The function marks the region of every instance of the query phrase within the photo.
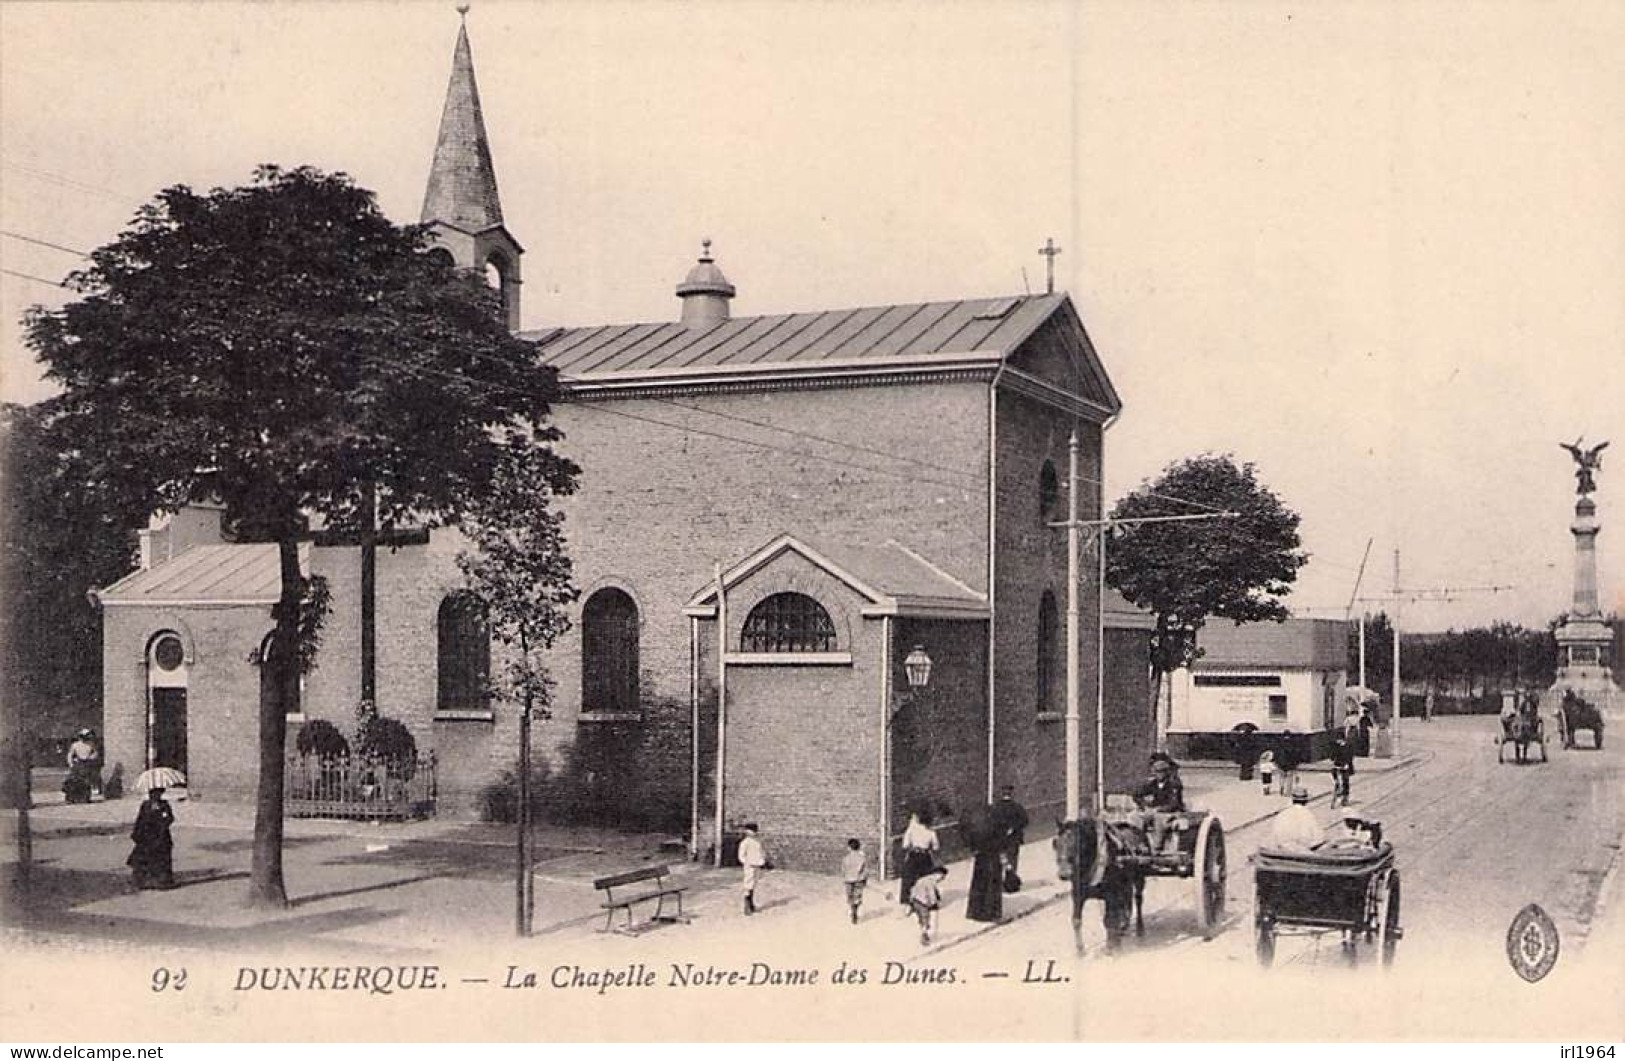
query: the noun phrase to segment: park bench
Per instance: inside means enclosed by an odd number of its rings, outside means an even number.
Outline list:
[[[651,921],[678,921],[685,920],[682,910],[682,895],[686,887],[671,883],[668,866],[650,866],[597,879],[593,882],[595,889],[604,892],[605,898],[602,907],[607,911],[605,931],[611,930],[616,910],[624,910],[626,917],[625,929],[630,931],[633,924],[633,909],[637,904],[652,900],[657,904]],[[663,914],[667,897],[675,898],[677,911],[674,917]],[[617,897],[615,889],[622,889],[622,894]]]

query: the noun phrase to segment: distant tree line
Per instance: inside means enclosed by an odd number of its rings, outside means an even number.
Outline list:
[[[1555,636],[1560,616],[1539,630],[1504,621],[1460,630],[1452,629],[1442,633],[1402,633],[1400,673],[1404,684],[1406,714],[1420,713],[1428,691],[1434,693],[1436,713],[1452,713],[1498,710],[1502,690],[1542,690],[1554,683],[1558,662],[1558,648]],[[1385,703],[1392,703],[1392,622],[1384,612],[1366,619],[1365,684],[1379,693]],[[1358,637],[1351,637],[1348,660],[1349,683],[1359,681]],[[1615,618],[1611,623],[1617,631],[1625,622]]]

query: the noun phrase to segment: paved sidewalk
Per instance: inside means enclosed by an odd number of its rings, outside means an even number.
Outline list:
[[[1066,897],[1047,837],[1026,844],[1020,860],[1024,891],[1005,900],[1005,921],[987,925],[964,917],[971,864],[967,858],[950,864],[937,937],[922,948],[916,922],[903,914],[895,881],[871,882],[860,925],[850,925],[841,882],[830,876],[790,871],[770,871],[758,892],[760,914],[744,917],[737,869],[712,869],[660,848],[662,837],[598,830],[538,828],[536,940],[514,941],[512,827],[440,821],[377,824],[318,820],[289,820],[284,856],[291,903],[285,910],[261,910],[245,905],[253,807],[193,800],[178,805],[176,870],[182,887],[162,892],[133,892],[123,867],[135,799],[37,808],[32,811],[41,890],[13,922],[49,937],[214,948],[281,947],[423,953],[499,939],[518,956],[568,943],[587,954],[652,960],[667,952],[676,960],[750,938],[753,951],[810,961],[826,950],[830,959],[871,956],[909,961],[947,949],[1055,904]],[[632,935],[606,932],[593,877],[664,862],[685,887],[686,925],[656,925]],[[1263,794],[1259,783],[1238,781],[1235,766],[1192,764],[1183,767],[1188,805],[1216,813],[1229,837],[1290,805],[1284,796]],[[1317,805],[1330,799],[1330,775],[1311,769],[1301,777]],[[1361,777],[1402,767],[1405,760],[1361,760],[1355,780],[1357,798]],[[1257,845],[1231,840],[1227,852],[1233,868]],[[1158,887],[1153,891],[1187,901],[1186,893]]]

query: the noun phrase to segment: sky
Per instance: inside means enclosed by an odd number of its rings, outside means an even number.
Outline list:
[[[1055,283],[1070,292],[1126,406],[1107,438],[1107,499],[1114,499],[1180,458],[1212,450],[1241,458],[1297,513],[1310,559],[1289,602],[1299,614],[1333,617],[1393,591],[1396,549],[1403,594],[1449,598],[1402,605],[1403,627],[1434,630],[1507,620],[1540,625],[1570,605],[1574,466],[1558,442],[1616,440],[1597,479],[1604,608],[1625,612],[1625,465],[1625,377],[1625,5],[1610,3],[1047,3],[477,2],[467,19],[507,226],[524,246],[524,326],[675,320],[675,288],[706,237],[737,291],[736,315],[1042,291],[1046,237],[1060,245]],[[18,319],[29,304],[60,305],[74,254],[110,240],[160,187],[239,185],[263,161],[343,170],[374,191],[391,218],[417,221],[459,20],[452,3],[30,3],[5,0],[0,9],[0,398],[31,402],[50,393],[22,341]]]

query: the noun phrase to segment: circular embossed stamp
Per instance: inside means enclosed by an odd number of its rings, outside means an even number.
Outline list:
[[[1520,910],[1510,924],[1506,939],[1506,949],[1509,962],[1516,973],[1527,982],[1534,983],[1545,977],[1557,962],[1560,946],[1559,936],[1555,923],[1538,904],[1530,903]]]

